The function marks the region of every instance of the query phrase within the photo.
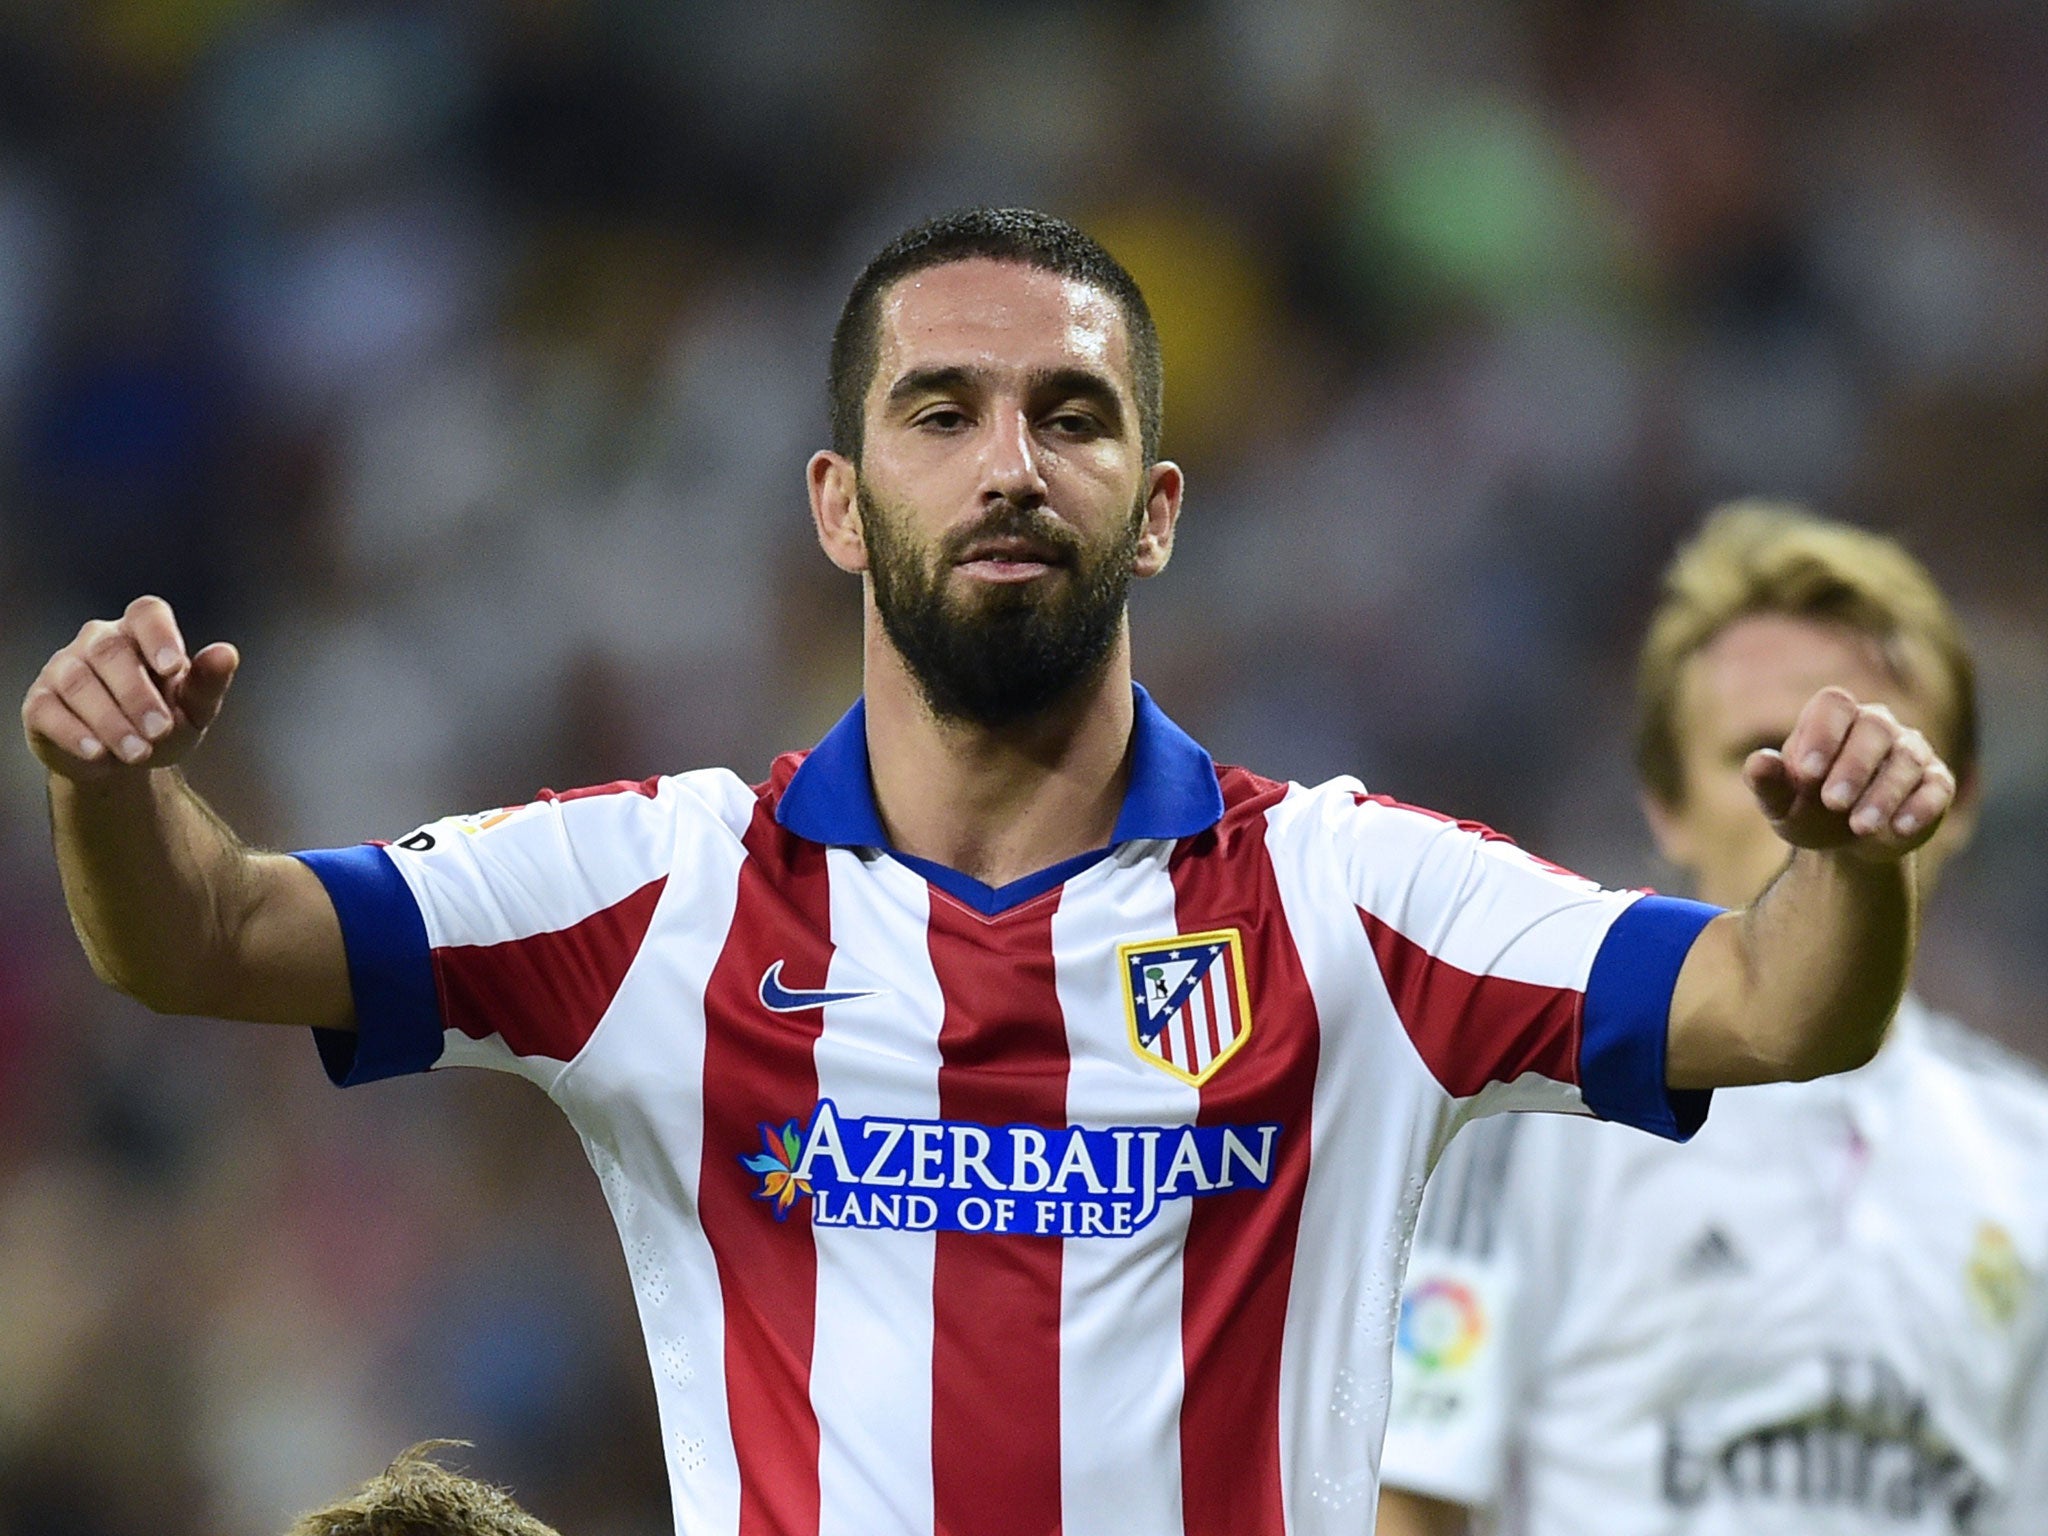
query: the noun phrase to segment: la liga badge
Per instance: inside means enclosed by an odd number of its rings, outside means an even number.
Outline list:
[[[1119,945],[1118,958],[1123,975],[1131,1044],[1141,1060],[1193,1086],[1203,1085],[1249,1038],[1252,1026],[1240,931],[1233,928]]]

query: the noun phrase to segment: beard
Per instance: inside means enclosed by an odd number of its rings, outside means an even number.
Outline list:
[[[967,527],[953,530],[928,551],[916,545],[909,515],[864,490],[862,498],[874,600],[886,634],[904,660],[928,707],[938,717],[995,729],[1032,717],[1099,677],[1121,630],[1145,509],[1142,498],[1108,545],[1092,550],[1066,525],[1041,511],[1004,502]],[[961,599],[948,591],[947,580],[961,553],[980,540],[1004,537],[1027,538],[1055,556],[1056,571],[1034,581],[990,585]]]

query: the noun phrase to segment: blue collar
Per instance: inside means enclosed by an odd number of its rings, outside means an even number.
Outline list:
[[[805,758],[787,784],[776,805],[776,822],[803,838],[820,844],[883,849],[966,903],[990,915],[1050,889],[1108,853],[1108,848],[1071,859],[997,889],[930,861],[895,853],[883,828],[872,791],[863,700],[857,702]],[[1206,751],[1161,711],[1143,687],[1135,684],[1131,779],[1112,834],[1112,845],[1135,839],[1179,839],[1203,832],[1221,820],[1224,807],[1213,761]]]

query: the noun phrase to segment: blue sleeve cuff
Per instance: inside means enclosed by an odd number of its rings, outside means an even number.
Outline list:
[[[1706,1120],[1711,1091],[1669,1089],[1665,1082],[1671,998],[1683,962],[1698,934],[1722,909],[1703,903],[1654,895],[1643,897],[1627,908],[1609,929],[1594,960],[1585,995],[1579,1061],[1581,1089],[1587,1105],[1601,1118],[1628,1124],[1677,1141],[1687,1141]]]
[[[356,1021],[355,1032],[313,1029],[322,1065],[336,1086],[349,1086],[429,1069],[443,1052],[443,1031],[428,939],[417,901],[387,853],[374,845],[303,852],[294,855],[314,871],[332,899],[343,933]]]

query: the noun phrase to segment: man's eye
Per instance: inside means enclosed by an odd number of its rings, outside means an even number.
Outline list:
[[[917,425],[945,431],[956,430],[966,424],[967,418],[964,412],[952,407],[941,407],[926,412],[917,418]]]
[[[1049,419],[1048,426],[1063,434],[1073,436],[1091,436],[1099,434],[1102,429],[1098,420],[1092,416],[1082,412],[1062,412]]]

